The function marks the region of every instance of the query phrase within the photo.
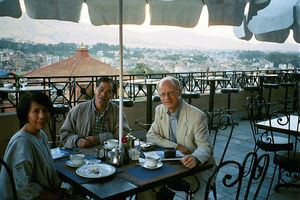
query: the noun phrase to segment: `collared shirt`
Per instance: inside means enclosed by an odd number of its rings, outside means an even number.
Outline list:
[[[95,120],[93,129],[92,134],[93,135],[98,135],[103,132],[104,132],[108,131],[105,129],[105,125],[107,122],[107,112],[109,104],[109,102],[107,105],[101,116],[100,115],[97,109],[96,110],[95,102],[94,100],[92,105],[93,111],[95,115]]]
[[[181,110],[182,104],[182,99],[180,99],[179,107],[178,108],[175,112],[174,114],[171,114],[168,110],[167,114],[169,115],[170,123],[170,140],[176,143],[177,143],[177,131],[179,115]]]

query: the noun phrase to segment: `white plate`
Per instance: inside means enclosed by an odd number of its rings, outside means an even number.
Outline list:
[[[157,164],[157,166],[153,167],[151,167],[147,166],[145,162],[143,162],[142,161],[141,166],[147,169],[157,169],[163,166],[163,163],[159,161]]]
[[[76,165],[71,162],[71,160],[69,160],[66,162],[66,166],[67,164],[68,166],[76,168],[81,166],[86,163],[79,164],[81,165]]]
[[[115,173],[116,169],[116,168],[110,165],[106,164],[95,164],[91,165],[84,165],[80,167],[76,170],[76,172],[79,176],[87,178],[100,178],[109,176]]]

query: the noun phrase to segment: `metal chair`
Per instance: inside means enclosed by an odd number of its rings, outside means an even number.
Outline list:
[[[0,158],[0,162],[3,167],[4,165],[4,167],[6,170],[10,179],[10,180],[12,191],[13,196],[14,200],[17,200],[18,199],[17,196],[16,188],[15,183],[12,172],[10,168],[2,158]],[[2,171],[2,166],[1,169]]]
[[[279,136],[272,131],[271,128],[266,130],[261,130],[257,128],[255,124],[262,120],[258,118],[258,111],[261,111],[262,109],[261,105],[257,99],[255,102],[249,102],[249,98],[248,97],[245,105],[248,113],[248,116],[253,136],[254,142],[255,142],[254,149],[255,153],[259,149],[260,149],[266,152],[272,152],[276,154],[276,152],[283,151],[288,151],[292,149],[293,149],[293,143],[290,139],[285,137]],[[269,194],[273,179],[272,177],[272,180],[270,184],[270,186],[266,199],[268,199]],[[276,112],[273,114],[269,114],[267,119],[271,120],[272,117]]]
[[[279,136],[275,135],[271,132],[268,130],[261,130],[256,127],[255,124],[264,119],[268,119],[267,114],[261,113],[265,111],[267,112],[265,101],[261,98],[257,96],[259,98],[255,98],[253,103],[252,101],[251,103],[251,98],[249,97],[246,98],[246,104],[244,105],[246,108],[251,129],[254,141],[254,149],[255,153],[259,148],[265,151],[275,152],[276,151],[291,149],[293,147],[293,143],[288,141],[286,138]]]
[[[223,138],[222,140],[219,141],[225,141],[224,148],[222,143],[221,149],[218,149],[219,152],[223,152],[221,154],[221,159],[220,157],[219,163],[222,163],[224,159],[226,153],[233,134],[234,126],[233,120],[230,114],[223,114],[220,116],[219,117],[217,125],[217,129],[215,131],[213,142],[213,146],[215,150],[216,146],[216,143],[218,139],[216,138],[220,137],[224,137]]]
[[[55,133],[57,132],[56,127],[56,123],[62,122],[66,117],[66,113],[68,113],[70,109],[70,106],[67,104],[54,104],[54,108],[53,113],[51,119],[51,123],[48,123],[48,127],[50,131],[51,137],[51,142],[48,143],[50,143],[52,148],[58,147],[57,146],[57,137],[60,137]]]
[[[208,180],[206,187],[205,195],[205,199],[207,200],[212,186],[213,186],[215,182],[215,191],[221,191],[230,190],[230,199],[234,199],[238,200],[243,198],[245,200],[250,199],[256,199],[258,195],[263,182],[266,175],[269,164],[270,158],[268,154],[264,154],[259,157],[256,152],[249,152],[246,156],[241,165],[239,162],[232,160],[228,160],[221,163],[217,166],[211,176]],[[252,184],[254,181],[258,183],[253,197],[249,197],[250,190],[253,189]],[[241,188],[246,188],[246,190],[241,193]],[[215,200],[217,200],[217,196],[214,196]],[[262,169],[258,166],[263,165]],[[250,176],[245,176],[246,173]],[[234,190],[236,192],[232,194]],[[252,173],[247,173],[249,171]]]
[[[289,114],[283,113],[280,111],[276,111],[271,114],[269,120],[270,132],[274,132],[274,126],[280,129],[280,127],[284,129],[287,136],[289,142],[295,144],[287,149],[283,151],[276,151],[274,157],[273,161],[275,165],[274,171],[272,177],[271,183],[268,192],[268,196],[272,186],[273,179],[274,181],[274,176],[276,172],[277,166],[279,167],[278,174],[278,180],[275,186],[275,191],[278,191],[280,187],[296,187],[300,188],[300,184],[295,184],[296,181],[300,180],[300,153],[297,148],[297,144],[300,139],[298,138],[300,131],[300,118],[298,112],[298,116],[293,116]]]
[[[223,161],[225,156],[232,137],[234,126],[233,120],[230,114],[223,114],[218,118],[217,128],[214,135],[213,143],[214,151],[214,156],[217,152],[221,152],[221,156],[219,161],[217,165],[221,164]],[[215,199],[217,198],[216,187],[215,182],[214,182],[211,187]],[[217,140],[220,141],[225,141],[225,143],[221,145],[218,145],[218,149],[216,149],[216,144]],[[219,137],[224,137],[221,139],[216,139]]]

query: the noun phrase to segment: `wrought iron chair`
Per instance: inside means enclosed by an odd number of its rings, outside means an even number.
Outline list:
[[[270,120],[279,114],[278,112],[275,112],[268,115],[261,112],[266,111],[267,114],[268,112],[266,108],[267,108],[265,103],[264,102],[263,98],[260,98],[258,95],[252,102],[248,97],[245,105],[247,110],[251,128],[255,144],[254,149],[255,153],[258,149],[260,149],[267,152],[273,152],[276,156],[276,152],[283,151],[289,151],[293,149],[293,141],[286,137],[280,136],[277,134],[273,132],[271,128],[264,130],[257,128],[255,124],[262,120]],[[272,179],[266,199],[267,198],[268,198],[272,184],[273,178]]]
[[[297,144],[299,141],[300,127],[300,123],[299,112],[298,115],[299,116],[283,113],[280,111],[276,111],[271,114],[269,120],[270,132],[280,131],[277,129],[283,129],[283,131],[287,136],[289,142],[295,144],[291,148],[281,151],[275,152],[274,159],[275,168],[273,173],[271,183],[269,188],[268,195],[269,195],[277,168],[279,165],[278,176],[278,180],[276,185],[274,189],[278,191],[280,187],[296,187],[300,188],[300,184],[295,184],[296,181],[300,180],[300,156],[299,147],[297,150]]]
[[[224,159],[228,147],[231,140],[234,128],[234,125],[233,120],[230,114],[223,114],[220,116],[219,117],[217,125],[217,128],[214,135],[213,144],[214,150],[216,147],[217,137],[223,137],[223,139],[221,140],[223,144],[222,143],[221,149],[218,149],[219,152],[222,152],[221,155],[219,162],[220,163],[222,163]],[[223,146],[224,145],[224,148]]]
[[[2,158],[0,158],[0,162],[3,167],[4,166],[5,169],[8,174],[8,177],[9,175],[12,191],[12,192],[14,200],[17,200],[18,199],[17,196],[16,188],[15,183],[12,172],[10,168]],[[2,171],[2,167],[0,168]]]
[[[59,135],[57,135],[57,129],[56,127],[57,123],[60,123],[64,121],[66,117],[66,115],[69,111],[70,110],[70,106],[67,104],[54,104],[53,114],[52,112],[50,123],[49,121],[48,126],[50,133],[51,137],[51,141],[49,143],[51,144],[51,148],[56,148],[59,141],[59,140],[56,139],[59,138]]]
[[[227,193],[230,195],[229,199],[233,199],[234,194],[235,195],[234,199],[250,199],[256,199],[258,195],[263,182],[266,175],[269,164],[270,158],[268,154],[264,154],[259,157],[256,152],[249,152],[246,156],[241,165],[239,162],[232,160],[228,160],[221,163],[217,166],[211,176],[208,180],[206,187],[205,195],[205,199],[207,200],[213,183],[215,183],[215,190],[216,192],[221,190],[226,192],[226,188],[231,191]],[[254,188],[255,192],[253,197],[249,197],[249,194]],[[257,182],[256,189],[251,186],[254,181]],[[241,188],[246,188],[246,190],[241,193]],[[262,165],[262,169],[257,166]],[[215,200],[217,199],[217,196],[214,196]],[[249,174],[246,177],[245,174]],[[247,173],[249,171],[252,173]],[[233,190],[235,192],[233,195]]]
[[[273,134],[273,133],[268,130],[261,130],[257,128],[255,124],[262,120],[267,119],[267,115],[263,112],[267,110],[266,103],[265,103],[264,99],[258,96],[254,99],[247,96],[245,105],[247,112],[254,141],[254,150],[255,152],[259,149],[272,152],[283,150],[291,149],[293,145],[293,143],[287,140],[288,139],[280,136],[274,135]]]
[[[231,140],[234,128],[234,125],[233,120],[230,114],[223,114],[218,118],[217,128],[214,135],[213,143],[214,151],[214,156],[217,152],[221,152],[220,159],[218,163],[216,159],[217,165],[218,165],[222,163],[224,159],[226,153]],[[215,181],[211,187],[215,199],[217,198],[216,195],[216,188]],[[220,140],[223,144],[222,145],[218,145],[218,149],[216,149],[216,142]],[[224,137],[221,139],[217,139],[217,137]]]

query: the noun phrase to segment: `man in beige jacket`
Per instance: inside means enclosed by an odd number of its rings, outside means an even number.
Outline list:
[[[185,155],[181,160],[183,165],[189,168],[193,168],[198,165],[208,162],[214,163],[213,154],[213,148],[209,141],[206,115],[201,111],[195,107],[188,104],[180,98],[181,94],[181,90],[179,81],[172,77],[167,77],[158,82],[158,90],[162,104],[156,107],[155,116],[155,120],[147,133],[147,141],[152,142],[161,147],[168,148],[174,148],[181,151]],[[194,199],[203,199],[204,197],[206,182],[213,170],[209,170],[196,174],[196,175],[200,182],[200,189],[194,195]],[[192,188],[196,185],[195,179],[191,177],[187,177],[185,180],[191,184]]]

